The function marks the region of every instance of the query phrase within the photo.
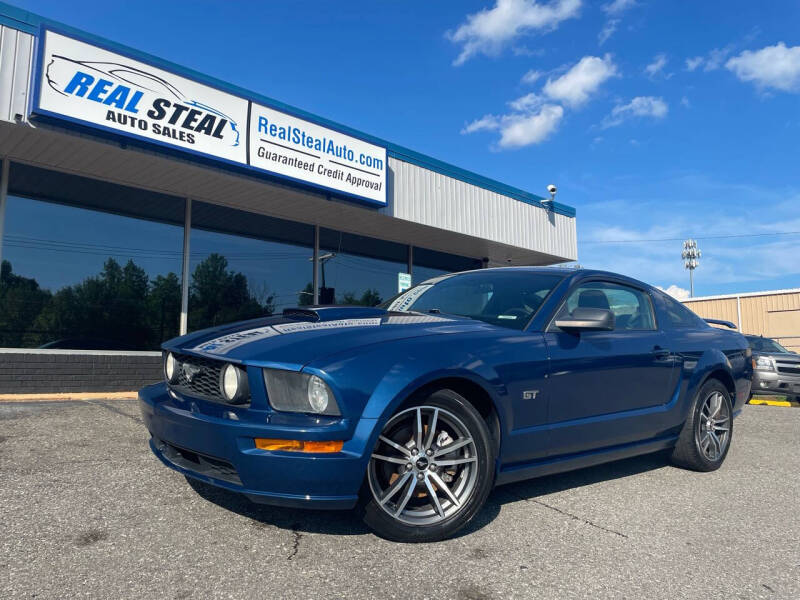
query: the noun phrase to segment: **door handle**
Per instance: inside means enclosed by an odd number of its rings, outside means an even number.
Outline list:
[[[653,349],[653,353],[657,359],[664,360],[670,358],[671,354],[670,350],[657,345]]]

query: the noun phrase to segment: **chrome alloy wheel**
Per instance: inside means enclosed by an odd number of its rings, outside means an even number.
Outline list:
[[[384,427],[369,464],[368,481],[373,496],[378,506],[396,520],[412,525],[429,525],[437,523],[459,512],[475,489],[478,476],[477,450],[473,439],[464,423],[452,413],[439,407],[419,406],[400,411]]]
[[[714,391],[705,399],[698,418],[698,427],[697,431],[699,447],[705,457],[711,461],[718,461],[724,454],[730,439],[731,416],[726,402],[722,394],[718,391]]]

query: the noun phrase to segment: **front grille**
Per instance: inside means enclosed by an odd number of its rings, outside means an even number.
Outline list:
[[[220,390],[219,384],[221,368],[226,364],[221,361],[181,354],[173,354],[177,362],[178,382],[170,386],[179,393],[216,402],[227,403]]]
[[[800,365],[795,366],[795,365],[790,366],[786,364],[777,363],[777,368],[778,372],[782,373],[791,374],[800,374]]]

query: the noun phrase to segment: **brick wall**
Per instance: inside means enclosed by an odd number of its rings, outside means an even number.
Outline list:
[[[160,355],[146,353],[124,354],[105,353],[31,352],[0,352],[0,394],[133,391],[163,378]]]

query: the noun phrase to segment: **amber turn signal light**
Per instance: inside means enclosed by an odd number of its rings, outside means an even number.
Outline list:
[[[255,438],[255,447],[262,450],[277,451],[304,452],[305,453],[333,453],[341,451],[343,446],[343,441],[313,441]]]

